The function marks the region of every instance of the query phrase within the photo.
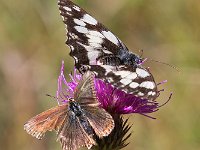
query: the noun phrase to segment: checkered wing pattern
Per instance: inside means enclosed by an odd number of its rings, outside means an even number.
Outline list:
[[[102,24],[100,23],[94,18],[84,10],[69,0],[59,0],[58,4],[59,6],[60,13],[66,26],[67,39],[66,44],[71,48],[70,55],[74,58],[76,67],[81,73],[85,73],[88,70],[95,72],[96,77],[108,82],[118,89],[120,89],[127,93],[136,95],[142,98],[146,98],[154,100],[158,95],[157,87],[153,77],[149,70],[145,68],[135,61],[136,59],[140,60],[139,56],[128,51],[127,47],[121,41],[118,37],[117,37]]]

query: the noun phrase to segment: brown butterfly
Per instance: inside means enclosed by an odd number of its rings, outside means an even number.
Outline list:
[[[110,134],[114,127],[114,121],[111,115],[104,110],[104,109],[99,107],[99,103],[97,99],[94,84],[94,74],[90,72],[86,72],[76,88],[74,94],[74,99],[69,99],[69,101],[65,104],[60,105],[43,112],[36,116],[32,118],[27,122],[25,123],[24,128],[27,132],[38,139],[42,139],[46,131],[50,131],[55,130],[57,131],[58,139],[61,143],[63,150],[75,150],[82,146],[86,146],[89,149],[96,144],[94,137],[93,138],[94,134],[101,138]]]

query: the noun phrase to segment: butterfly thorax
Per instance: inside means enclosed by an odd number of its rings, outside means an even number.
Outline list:
[[[141,58],[137,55],[130,52],[125,52],[121,54],[120,53],[119,57],[121,61],[122,65],[130,65],[133,66],[131,65],[135,66],[139,66],[137,65],[141,64],[142,60],[142,58]]]
[[[115,66],[124,65],[133,66],[137,66],[141,64],[142,60],[139,56],[130,52],[125,52],[127,53],[123,53],[121,54],[120,52],[120,55],[112,55],[114,54],[106,55],[102,56],[97,59],[97,64],[100,65],[108,65]]]
[[[72,111],[75,115],[76,116],[78,117],[82,115],[83,113],[83,112],[80,106],[77,102],[73,101],[70,101],[69,103],[69,107],[70,111]]]

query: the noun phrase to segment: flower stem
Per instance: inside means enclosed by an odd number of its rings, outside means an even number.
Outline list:
[[[97,137],[96,138],[97,145],[93,146],[92,149],[93,150],[119,150],[127,146],[129,143],[126,142],[127,140],[131,135],[131,133],[127,134],[130,129],[132,125],[129,125],[128,123],[128,119],[123,120],[123,119],[124,118],[119,115],[114,115],[113,118],[115,122],[115,127],[112,132],[108,136],[101,139]]]

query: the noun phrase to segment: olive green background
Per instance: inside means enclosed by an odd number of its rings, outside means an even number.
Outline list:
[[[131,142],[124,150],[200,150],[200,88],[200,0],[78,0],[74,1],[84,8],[98,20],[108,27],[115,34],[134,52],[139,54],[139,48],[144,50],[143,57],[161,61],[177,66],[181,70],[180,73],[174,69],[162,64],[149,61],[145,62],[145,66],[149,66],[157,82],[167,79],[168,83],[159,87],[160,89],[165,88],[165,92],[157,99],[160,103],[164,103],[168,98],[171,91],[173,92],[173,96],[170,102],[155,113],[150,115],[158,119],[155,120],[136,114],[128,115],[130,118],[130,124],[133,124],[131,138],[127,141]],[[43,140],[37,140],[26,133],[23,129],[24,122],[35,115],[57,104],[53,98],[44,95],[48,94],[54,95],[57,88],[57,79],[60,69],[61,61],[65,59],[65,71],[66,75],[72,71],[73,67],[73,59],[68,55],[69,49],[65,44],[65,32],[64,25],[60,16],[56,0],[1,0],[0,3],[0,150],[60,150],[60,144],[56,140],[56,133],[48,133]]]

